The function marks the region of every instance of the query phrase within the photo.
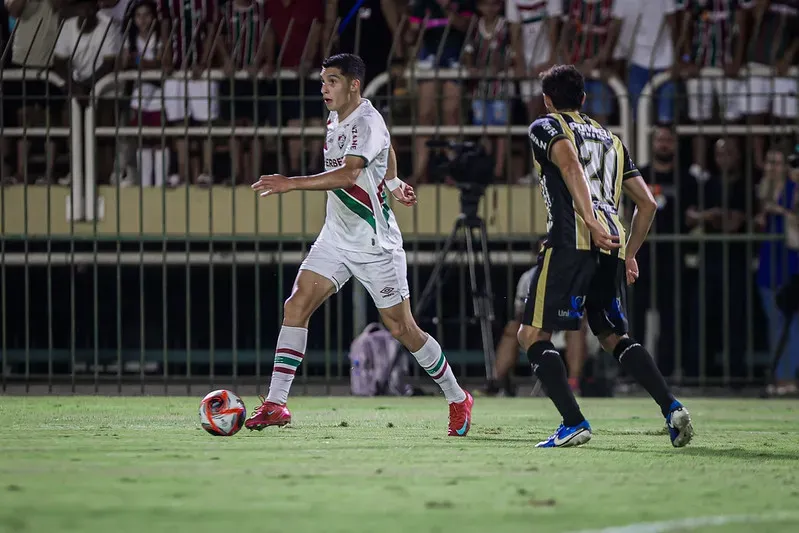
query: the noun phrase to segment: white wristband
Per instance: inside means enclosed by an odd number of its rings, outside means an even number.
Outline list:
[[[390,192],[392,192],[398,188],[403,184],[403,181],[401,180],[397,177],[394,178],[390,180],[386,180],[385,183],[388,188]]]

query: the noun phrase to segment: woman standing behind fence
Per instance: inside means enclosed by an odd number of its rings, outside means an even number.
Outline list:
[[[133,21],[126,45],[126,67],[143,71],[160,68],[162,58],[163,47],[156,24],[157,6],[154,1],[144,0],[137,5],[132,15]],[[136,159],[141,185],[147,187],[155,185],[162,186],[166,181],[169,169],[170,151],[162,145],[161,139],[144,136],[136,151]],[[161,127],[164,109],[161,84],[156,82],[148,82],[136,81],[131,97],[131,105],[132,111],[131,126]]]
[[[772,149],[766,154],[764,175],[760,185],[759,197],[762,203],[762,210],[757,219],[758,227],[769,234],[785,235],[785,241],[766,241],[761,244],[757,281],[764,309],[769,321],[769,344],[771,351],[775,350],[785,324],[785,317],[776,305],[776,293],[793,276],[799,275],[799,243],[794,242],[799,240],[799,158],[799,153],[795,153],[787,179],[785,169],[785,153],[776,149]],[[772,392],[778,395],[794,394],[798,391],[796,377],[799,366],[799,318],[794,314],[791,318],[789,334],[780,363],[776,370],[776,388]]]

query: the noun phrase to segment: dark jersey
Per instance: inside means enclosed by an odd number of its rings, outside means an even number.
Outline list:
[[[587,250],[594,249],[589,230],[582,218],[576,213],[573,200],[559,169],[550,158],[552,146],[556,141],[563,140],[573,143],[581,161],[592,198],[595,216],[610,234],[619,236],[623,247],[612,252],[600,250],[624,260],[626,235],[618,213],[623,180],[640,175],[630,157],[626,148],[617,136],[586,115],[576,112],[551,113],[534,121],[528,130],[542,193],[548,212],[548,241],[550,246]]]

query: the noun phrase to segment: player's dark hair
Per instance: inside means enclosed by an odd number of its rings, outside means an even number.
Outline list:
[[[341,53],[329,57],[323,60],[322,65],[323,68],[338,68],[345,77],[352,79],[357,79],[363,86],[366,72],[366,67],[362,58],[357,55],[348,53]]]
[[[581,109],[585,90],[585,82],[581,73],[572,65],[555,65],[546,71],[540,74],[543,93],[551,99],[553,105],[557,110],[564,111],[576,111]]]

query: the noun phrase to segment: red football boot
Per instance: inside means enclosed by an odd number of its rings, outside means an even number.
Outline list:
[[[245,428],[252,430],[261,430],[269,426],[284,426],[291,422],[291,414],[285,404],[279,404],[267,401],[263,396],[259,396],[262,402],[261,406],[257,408],[245,422]]]
[[[471,412],[474,401],[473,397],[468,391],[464,391],[466,395],[466,399],[462,402],[449,404],[449,417],[448,436],[466,436],[471,426]]]

